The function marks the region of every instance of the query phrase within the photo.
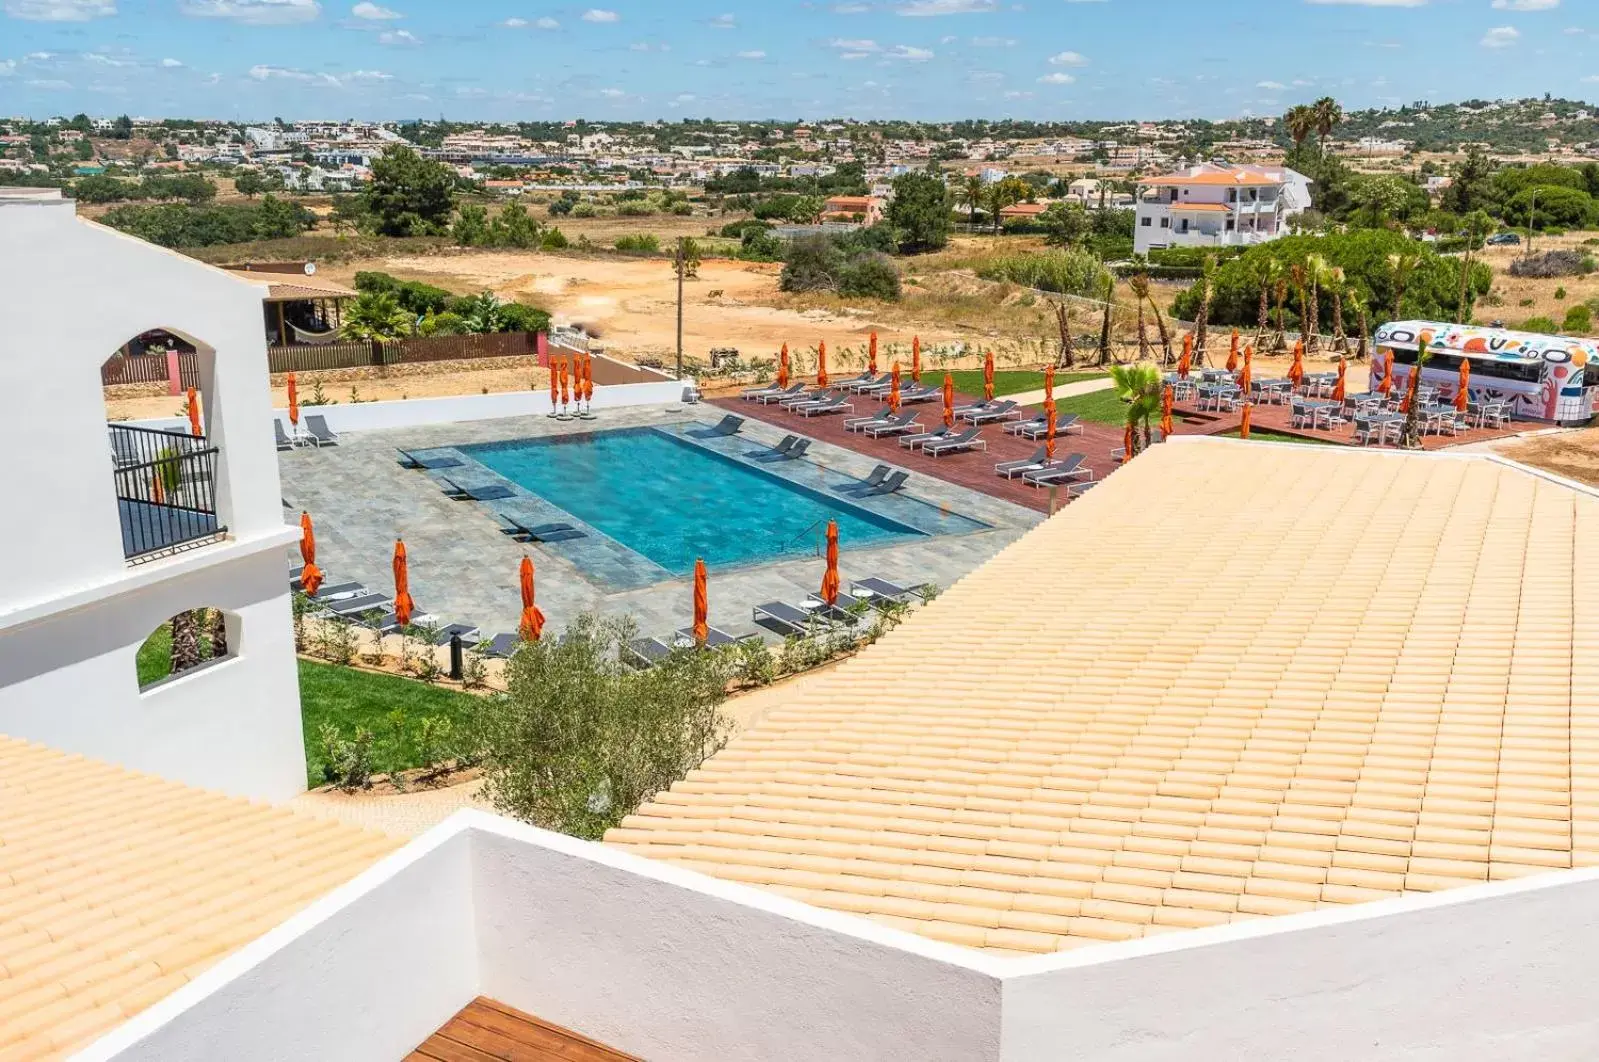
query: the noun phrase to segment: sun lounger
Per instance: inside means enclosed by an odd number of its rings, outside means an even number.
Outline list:
[[[884,479],[881,483],[857,496],[879,496],[894,493],[901,489],[908,479],[909,473],[901,470],[896,470]]]
[[[875,377],[868,373],[861,377],[853,378],[843,383],[843,388],[854,393],[861,393],[889,386],[891,382],[891,377],[888,373]]]
[[[524,523],[516,517],[500,512],[495,512],[494,516],[501,531],[519,541],[557,542],[586,537],[586,533],[567,523],[553,523],[530,525]]]
[[[865,479],[857,482],[845,484],[834,489],[842,493],[866,490],[875,487],[882,482],[892,470],[890,465],[878,464]]]
[[[908,588],[878,577],[870,577],[852,581],[850,587],[853,594],[858,597],[870,600],[881,600],[901,602],[907,602],[917,594],[917,588]]]
[[[1022,414],[1016,402],[1011,400],[1006,400],[975,410],[968,411],[964,415],[964,419],[974,425],[1012,418],[1020,418]]]
[[[359,616],[367,612],[388,610],[392,605],[392,599],[384,594],[365,594],[357,597],[328,603],[328,609],[336,615],[346,618]]]
[[[870,606],[870,602],[839,591],[833,605],[826,604],[816,593],[808,594],[803,611],[809,612],[812,616],[830,623],[848,625],[852,625],[858,622],[861,616]]]
[[[1023,474],[1023,481],[1037,487],[1059,483],[1076,478],[1092,478],[1092,470],[1082,466],[1086,455],[1073,454],[1062,460]]]
[[[455,636],[459,636],[465,645],[469,646],[477,644],[479,631],[477,627],[468,624],[458,623],[452,623],[438,629],[434,637],[434,646],[444,646],[449,644]]]
[[[1027,439],[1034,441],[1047,436],[1047,421],[1041,419],[1027,422],[1019,426],[1007,425],[1005,430]],[[1057,436],[1075,433],[1083,434],[1084,428],[1077,414],[1067,414],[1057,418],[1056,430]]]
[[[1076,499],[1103,481],[1089,480],[1089,481],[1073,483],[1068,486],[1067,496],[1069,500]]]
[[[879,430],[893,432],[908,429],[915,421],[915,414],[911,412],[889,415],[885,412],[872,417],[852,418],[844,421],[846,431],[853,430],[875,435]]]
[[[386,612],[368,625],[383,635],[401,633],[403,629],[398,622],[397,615],[391,611]],[[415,611],[412,616],[407,629],[423,628],[434,623],[437,619],[433,615],[419,611]]]
[[[1000,462],[995,465],[995,473],[1008,479],[1025,472],[1038,470],[1048,463],[1046,447],[1039,447],[1030,458]]]
[[[633,639],[621,647],[623,662],[639,670],[644,670],[654,666],[669,656],[673,651],[673,647],[658,639],[651,637]]]
[[[784,389],[775,383],[744,389],[741,393],[742,400],[757,400],[766,396],[781,393]]]
[[[479,649],[486,655],[503,659],[509,658],[521,642],[520,635],[513,633],[501,633],[494,636],[485,643],[479,643]]]
[[[789,388],[766,392],[753,396],[757,402],[763,405],[775,402],[781,403],[786,400],[798,397],[804,393],[806,385],[802,382],[792,384]]]
[[[837,400],[842,397],[841,393],[826,389],[818,388],[811,391],[798,394],[793,397],[783,399],[778,404],[783,408],[791,410],[801,405],[824,403]]]
[[[294,441],[285,433],[281,422],[274,418],[273,424],[277,450],[281,452],[293,449],[295,445]]]
[[[460,459],[447,455],[439,455],[422,458],[404,450],[396,450],[399,455],[398,462],[401,466],[410,469],[435,470],[462,466]]]
[[[722,437],[738,434],[744,422],[744,418],[729,413],[713,427],[694,433],[699,437]]]
[[[768,449],[747,451],[745,455],[755,460],[768,460],[786,457],[790,451],[800,440],[798,436],[790,434],[785,436],[776,445]]]
[[[980,437],[980,428],[973,427],[945,439],[934,440],[923,444],[922,452],[936,458],[944,454],[964,452],[980,446],[986,451],[986,441]]]
[[[713,626],[707,628],[706,647],[711,648],[720,648],[734,645],[743,640]],[[683,645],[692,645],[694,641],[693,628],[689,627],[675,631],[675,643]],[[750,638],[759,637],[751,634]]]
[[[912,386],[901,390],[900,400],[902,404],[936,400],[941,397],[941,390],[937,388]]]
[[[821,402],[799,406],[794,410],[807,418],[814,415],[841,412],[854,408],[852,403],[840,397],[829,402]]]
[[[782,635],[806,635],[814,632],[819,618],[813,613],[782,602],[770,602],[765,604],[755,606],[753,610],[753,618],[756,623],[774,630]]]
[[[330,446],[338,444],[338,434],[330,429],[323,415],[312,414],[305,417],[305,426],[317,446]]]
[[[331,601],[364,595],[368,592],[364,584],[357,582],[347,582],[339,584],[323,584],[316,596],[317,601]]]
[[[900,418],[882,421],[867,426],[862,429],[863,433],[875,439],[887,435],[896,435],[908,432],[919,432],[922,426],[913,414],[902,414]]]
[[[900,437],[899,444],[903,447],[914,450],[928,442],[947,438],[953,433],[951,428],[941,427],[930,432],[924,432]]]
[[[481,502],[507,499],[515,496],[513,492],[504,486],[496,484],[471,487],[462,487],[447,477],[439,477],[444,493],[453,500],[462,501],[477,501]]]
[[[1017,420],[1003,426],[1004,433],[1020,436],[1031,430],[1036,430],[1042,433],[1047,431],[1047,421],[1044,415],[1039,415],[1030,420]]]

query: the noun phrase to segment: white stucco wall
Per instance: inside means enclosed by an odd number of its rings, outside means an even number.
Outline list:
[[[419,840],[239,952],[74,1057],[81,1062],[281,1062],[286,1059],[391,1062],[401,1059],[474,997],[478,978],[472,911],[470,835],[444,831]]]
[[[0,731],[194,784],[264,799],[285,799],[304,788],[304,765],[283,547],[296,538],[283,524],[257,287],[194,261],[75,217],[72,203],[13,191],[0,195],[0,289],[6,292],[6,328],[0,331],[0,387],[7,396],[7,414],[0,418],[0,449],[16,456],[0,489],[12,503],[0,523]],[[199,343],[206,436],[218,446],[217,506],[229,540],[133,567],[125,563],[99,369],[130,338],[161,326]],[[236,657],[141,695],[133,662],[138,647],[157,626],[176,612],[206,605],[237,614]]]

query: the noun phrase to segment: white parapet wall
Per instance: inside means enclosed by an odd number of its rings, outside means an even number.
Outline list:
[[[297,1056],[383,1062],[402,1056],[475,995],[484,995],[652,1061],[891,1059],[1050,1062],[1064,1058],[1137,1062],[1291,1058],[1312,1062],[1487,1059],[1528,1062],[1591,1057],[1599,1032],[1590,986],[1599,975],[1599,871],[1559,871],[1529,879],[1180,933],[1049,956],[1009,959],[944,944],[475,811],[466,810],[103,1039],[78,1057],[91,1062],[162,1062],[222,1058],[242,1062]],[[403,977],[379,973],[403,956]]]

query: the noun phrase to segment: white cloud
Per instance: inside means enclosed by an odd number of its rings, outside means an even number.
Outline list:
[[[1510,25],[1489,29],[1479,43],[1486,48],[1499,49],[1513,46],[1520,37],[1519,31]]]
[[[555,18],[546,16],[538,19],[534,22],[535,27],[541,30],[553,30],[559,28],[560,23]]]
[[[747,50],[736,53],[737,58],[748,60],[761,60],[766,58],[767,54],[764,50]]]
[[[998,10],[998,0],[907,0],[895,7],[896,13],[902,16],[937,16],[973,13],[984,13]]]
[[[1063,51],[1052,56],[1047,60],[1050,65],[1077,67],[1087,65],[1088,61],[1083,55],[1074,51]]]
[[[317,19],[321,9],[318,0],[181,0],[180,9],[184,14],[196,17],[220,18],[231,19],[248,25],[276,25],[302,23]]]
[[[736,28],[736,20],[734,15],[730,13],[725,13],[716,16],[709,20],[709,24],[712,28],[721,29],[732,29]]]
[[[1028,99],[1033,98],[1035,94],[1030,91],[1011,90],[1004,93],[1004,98],[1009,99]]]
[[[163,58],[160,62],[160,67],[171,69],[184,67],[182,62],[174,58]]]
[[[1307,87],[1312,85],[1315,83],[1309,79],[1293,79],[1292,85],[1296,87]]]
[[[1563,35],[1572,36],[1580,36],[1585,35],[1589,32],[1585,28],[1576,26],[1570,26],[1565,28],[1561,31]]]
[[[605,88],[600,90],[599,94],[604,97],[610,99],[616,99],[624,97],[626,94],[623,90],[616,88]]]
[[[636,52],[668,52],[671,50],[670,45],[663,42],[637,41],[629,44],[629,50]]]
[[[512,17],[504,20],[500,24],[502,27],[514,29],[523,28],[529,25],[528,20],[517,17]]]
[[[876,40],[866,39],[835,38],[828,41],[828,46],[842,52],[857,53],[872,53],[881,49]]]
[[[896,45],[885,53],[886,58],[902,60],[913,62],[923,62],[933,59],[935,54],[932,50],[923,48],[904,45]]]
[[[1061,85],[1074,84],[1076,79],[1072,75],[1061,72],[1054,72],[1038,78],[1038,82],[1044,84]]]
[[[1523,12],[1530,12],[1552,10],[1559,6],[1560,0],[1493,0],[1491,5],[1493,9]]]
[[[398,12],[367,0],[363,0],[352,7],[351,15],[359,19],[374,21],[385,21],[399,19],[405,17]]]
[[[1334,6],[1396,7],[1407,8],[1426,6],[1430,0],[1306,0],[1307,3],[1315,5]]]
[[[0,77],[7,77],[15,75],[17,68],[16,60],[4,60],[0,62]]]
[[[1256,87],[1262,89],[1276,91],[1285,89],[1287,86],[1280,82],[1265,80],[1257,83]]]
[[[386,72],[373,70],[357,70],[345,75],[344,79],[348,81],[381,82],[393,80],[393,75]]]
[[[333,87],[342,87],[342,82],[334,75],[323,73],[313,73],[291,68],[285,68],[260,64],[249,69],[248,76],[256,81],[283,80]]]
[[[392,46],[416,46],[422,43],[420,38],[408,30],[396,30],[380,33],[377,40],[380,44]]]
[[[116,15],[117,11],[115,0],[6,0],[4,7],[5,13],[15,18],[36,21],[78,22]]]
[[[841,60],[849,61],[860,60],[870,58],[871,53],[863,52],[845,52],[838,55]]]
[[[581,17],[583,21],[594,23],[616,23],[620,21],[620,16],[616,11],[594,8],[585,11]]]
[[[1586,83],[1599,83],[1599,75],[1587,75],[1580,79]]]
[[[68,90],[72,88],[71,83],[60,79],[31,79],[25,83],[31,87],[49,90]]]

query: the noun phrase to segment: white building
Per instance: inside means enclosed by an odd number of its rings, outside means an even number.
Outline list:
[[[1287,233],[1285,220],[1310,206],[1309,179],[1285,167],[1227,166],[1205,163],[1169,174],[1141,179],[1136,206],[1134,253],[1143,255],[1152,249],[1177,246],[1235,246],[1265,242]]]
[[[0,445],[15,458],[6,519],[0,521],[0,732],[196,785],[259,798],[284,799],[305,788],[304,763],[285,553],[297,535],[284,525],[272,433],[259,286],[83,219],[56,190],[3,189],[0,193],[0,290],[7,292],[7,327],[0,343],[0,384],[10,400],[0,424]],[[107,430],[101,367],[133,339],[158,328],[194,346],[191,365],[204,411],[203,437],[113,425]],[[134,660],[141,645],[168,617],[202,607],[226,615],[227,656],[141,690]],[[183,368],[179,356],[141,355],[170,370]]]

